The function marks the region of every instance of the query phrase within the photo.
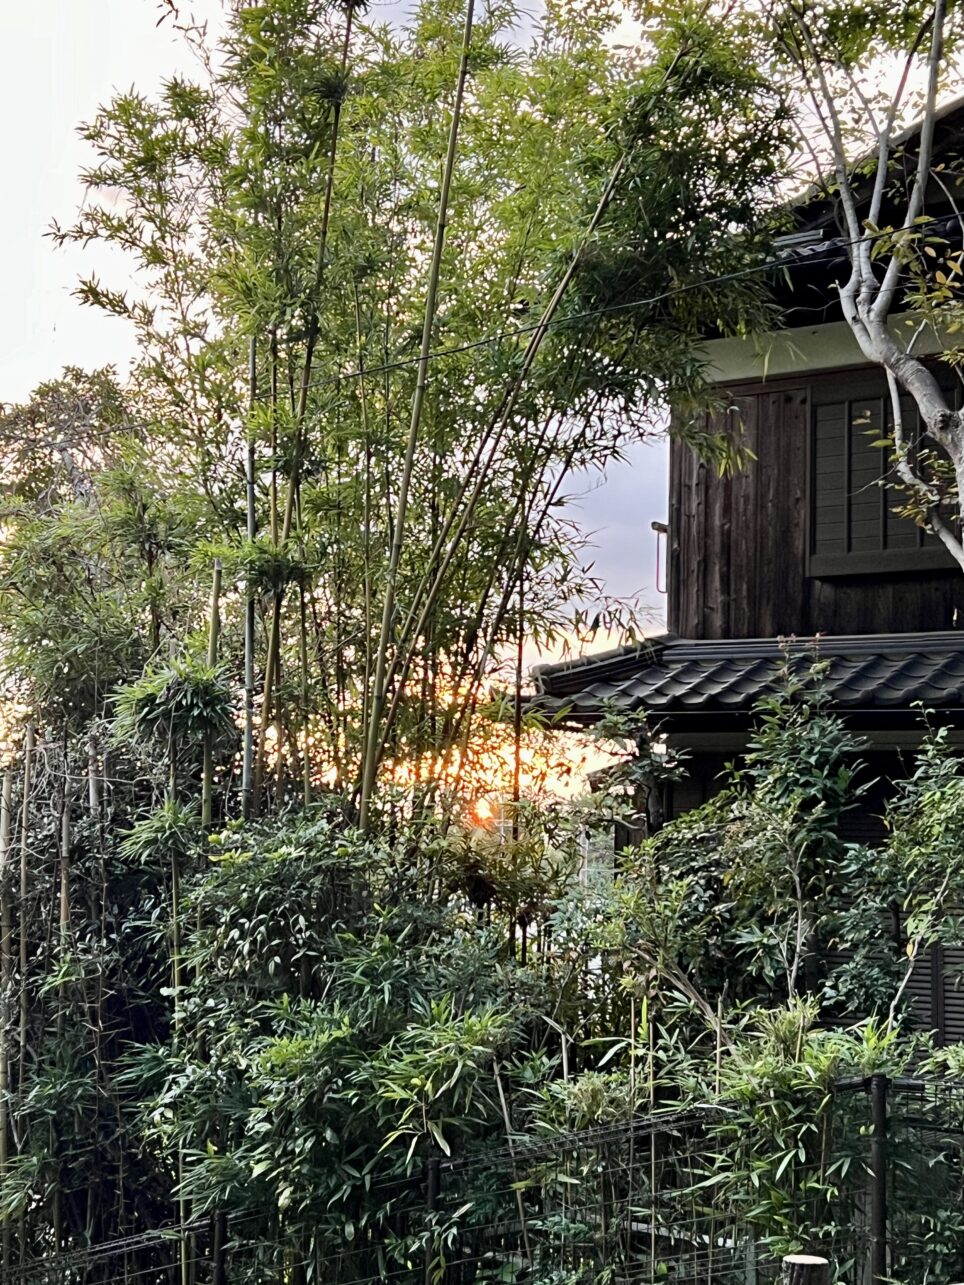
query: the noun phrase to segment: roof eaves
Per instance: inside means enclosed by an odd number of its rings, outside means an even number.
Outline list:
[[[541,664],[533,667],[530,674],[538,693],[551,696],[563,696],[578,691],[595,682],[631,676],[637,669],[641,661],[650,664],[657,664],[666,647],[676,641],[675,635],[665,634],[642,639],[637,642],[601,652],[588,654],[564,661]]]

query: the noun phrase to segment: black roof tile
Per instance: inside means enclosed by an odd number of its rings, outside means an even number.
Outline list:
[[[533,670],[538,692],[531,705],[557,713],[570,710],[581,720],[591,720],[612,708],[626,712],[652,710],[658,713],[749,710],[758,699],[776,686],[778,670],[788,654],[803,666],[814,658],[827,663],[822,686],[832,704],[844,710],[908,709],[918,702],[940,709],[964,709],[964,632],[822,637],[816,639],[684,640],[668,635],[625,648]]]

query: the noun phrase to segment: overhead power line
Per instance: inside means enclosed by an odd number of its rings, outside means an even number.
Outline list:
[[[781,256],[713,277],[701,278],[652,295],[558,317],[548,322],[537,321],[504,329],[471,341],[434,349],[428,355],[429,360],[455,356],[480,349],[504,340],[528,335],[540,329],[557,329],[580,322],[651,306],[695,291],[788,267],[791,261],[790,256]],[[331,386],[348,380],[388,373],[417,365],[420,359],[418,355],[400,357],[378,364],[356,368],[309,382],[311,388]],[[884,230],[859,238],[837,238],[813,245],[829,249],[844,249],[866,240],[873,241],[896,235],[895,230]],[[915,230],[946,221],[944,216],[936,216],[918,224]],[[268,393],[258,399],[264,401]]]

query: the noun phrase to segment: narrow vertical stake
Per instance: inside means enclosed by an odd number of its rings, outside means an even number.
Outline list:
[[[432,1158],[427,1162],[426,1179],[426,1212],[429,1216],[437,1210],[440,1188],[440,1161],[436,1158]],[[432,1285],[434,1260],[434,1231],[430,1228],[426,1239],[425,1256],[425,1285]]]
[[[870,1091],[871,1121],[872,1125],[870,1165],[871,1181],[870,1234],[870,1269],[872,1285],[883,1285],[887,1274],[887,1097],[888,1081],[887,1076],[879,1073],[870,1077]]]

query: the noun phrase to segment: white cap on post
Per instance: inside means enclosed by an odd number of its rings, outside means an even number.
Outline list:
[[[794,1254],[783,1257],[783,1285],[830,1285],[830,1266],[827,1258],[804,1254]]]

